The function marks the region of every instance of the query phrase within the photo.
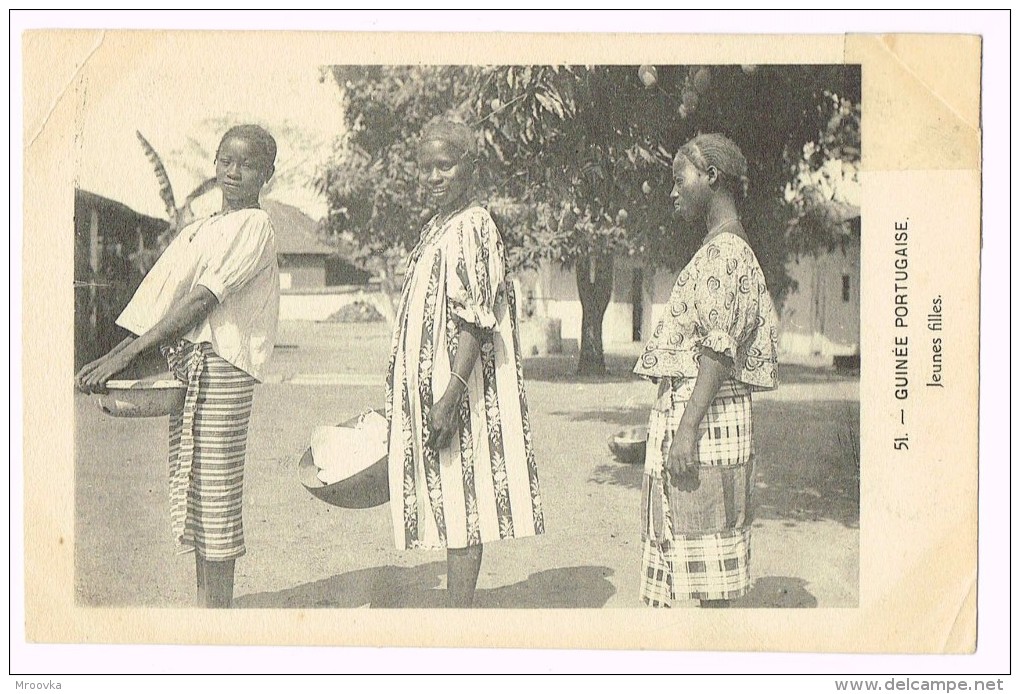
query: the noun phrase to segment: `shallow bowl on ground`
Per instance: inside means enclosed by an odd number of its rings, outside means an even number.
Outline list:
[[[312,495],[328,504],[344,508],[359,509],[374,507],[386,503],[389,499],[388,465],[385,456],[358,470],[354,470],[350,476],[328,485],[318,478],[319,468],[316,463],[310,446],[299,461],[298,474],[300,482]],[[354,427],[362,415],[358,415],[337,426],[344,427]]]
[[[628,464],[640,464],[644,462],[648,435],[648,428],[643,425],[626,429],[616,433],[609,440],[609,447],[618,461]]]

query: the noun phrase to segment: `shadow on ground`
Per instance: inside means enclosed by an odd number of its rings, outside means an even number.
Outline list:
[[[577,375],[578,354],[554,354],[541,356],[525,357],[523,364],[525,379],[529,381],[564,383],[618,383],[643,380],[633,372],[637,359],[636,355],[618,354],[605,354],[605,364],[607,373],[604,377],[582,376]],[[860,377],[860,370],[845,370],[837,369],[832,366],[815,366],[791,364],[781,364],[780,369],[781,384],[814,384],[858,381]]]
[[[384,566],[358,570],[286,589],[240,596],[233,602],[237,608],[422,608],[431,609],[445,607],[444,577],[446,568],[445,562],[439,561],[415,567]],[[615,573],[610,568],[598,566],[577,566],[551,569],[532,574],[526,580],[503,587],[477,590],[475,606],[479,608],[601,608],[615,594],[616,589],[607,579]]]
[[[857,402],[837,401],[816,401],[812,402],[773,402],[756,409],[754,426],[757,455],[755,501],[757,518],[785,520],[789,523],[827,519],[854,528],[859,527],[860,491],[859,407]]]
[[[647,406],[639,407],[605,407],[593,410],[561,411],[555,411],[548,413],[554,416],[561,417],[574,422],[600,422],[609,425],[617,425],[621,428],[648,424],[649,410]],[[607,438],[614,431],[607,431]]]
[[[782,520],[790,523],[828,519],[853,528],[859,527],[860,486],[859,435],[859,408],[857,402],[839,401],[786,402],[764,401],[755,405],[755,432],[756,460],[754,497],[757,518]],[[642,409],[606,408],[572,413],[553,413],[575,421],[606,421],[607,461],[594,465],[590,479],[593,483],[615,485],[630,489],[640,489],[643,470],[643,464],[633,465],[619,462],[608,452],[608,439],[612,432],[626,426],[641,423],[648,413]]]
[[[641,487],[644,466],[640,464],[633,464],[621,463],[614,460],[610,463],[597,465],[592,472],[591,481],[597,484],[606,484],[619,486],[631,489],[640,489]]]
[[[553,382],[558,383],[620,383],[640,380],[640,377],[633,373],[635,358],[630,356],[616,355],[605,355],[605,364],[607,372],[603,377],[577,375],[578,354],[560,354],[524,358],[523,367],[525,381]]]
[[[807,582],[799,578],[784,576],[765,576],[756,580],[747,594],[738,600],[733,601],[732,607],[737,608],[813,608],[818,607],[818,599],[806,589]]]

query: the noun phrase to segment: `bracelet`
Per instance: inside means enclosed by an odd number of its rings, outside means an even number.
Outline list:
[[[455,378],[461,382],[464,385],[465,389],[468,389],[468,384],[466,380],[456,372],[451,370],[451,377]]]

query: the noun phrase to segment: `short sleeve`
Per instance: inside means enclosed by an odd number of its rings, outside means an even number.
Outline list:
[[[735,359],[739,348],[749,340],[757,327],[760,302],[758,285],[764,281],[751,255],[738,251],[727,245],[712,244],[706,250],[696,271],[698,285],[696,289],[697,303],[698,333],[700,346]]]
[[[275,243],[272,225],[265,212],[256,212],[246,217],[235,231],[226,230],[221,236],[211,243],[205,254],[207,261],[205,266],[200,272],[194,284],[207,287],[221,303],[226,297],[242,288],[253,278],[264,270],[273,254],[266,252]]]
[[[447,294],[450,311],[461,320],[484,329],[495,329],[497,322],[494,311],[505,276],[505,267],[502,242],[497,227],[486,210],[477,208],[451,221],[456,226],[455,245],[452,251],[451,265],[447,267]]]
[[[116,320],[117,325],[139,336],[144,334],[163,318],[169,310],[179,302],[191,290],[191,278],[194,265],[187,262],[185,235],[188,227],[184,231],[172,240],[140,282],[131,299]]]

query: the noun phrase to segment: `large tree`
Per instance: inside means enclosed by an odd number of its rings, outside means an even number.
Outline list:
[[[392,299],[395,289],[391,283],[403,259],[417,241],[419,232],[428,212],[416,178],[415,137],[430,119],[468,101],[471,95],[472,69],[457,70],[440,66],[335,66],[325,71],[337,82],[345,107],[346,120],[344,133],[336,144],[330,166],[323,173],[319,182],[328,202],[327,230],[335,243],[382,277],[387,296]]]
[[[652,264],[675,267],[689,259],[704,230],[682,229],[669,204],[671,153],[697,132],[722,131],[739,143],[749,161],[750,184],[742,213],[773,291],[780,300],[790,284],[784,267],[790,254],[837,232],[838,223],[822,215],[820,223],[791,224],[796,219],[817,220],[826,201],[810,176],[834,157],[859,160],[859,70],[840,66],[398,66],[342,67],[330,70],[342,90],[348,118],[347,131],[322,182],[330,204],[330,229],[372,257],[394,259],[416,242],[423,207],[414,178],[413,140],[424,124],[437,115],[454,113],[477,126],[485,142],[485,187],[490,208],[499,218],[514,265],[527,267],[548,258],[574,268],[583,315],[578,370],[583,374],[603,373],[602,322],[612,291],[614,257],[631,253]]]

